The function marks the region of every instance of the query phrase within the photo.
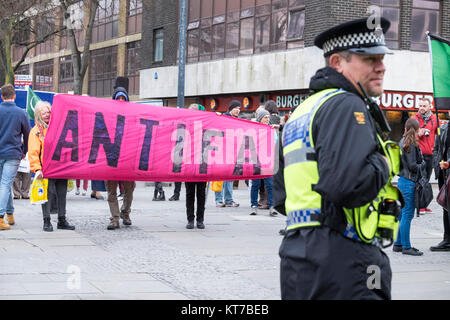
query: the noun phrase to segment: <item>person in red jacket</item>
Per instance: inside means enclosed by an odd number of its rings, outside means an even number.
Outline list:
[[[419,101],[419,110],[415,117],[419,122],[419,146],[422,152],[426,165],[427,178],[429,181],[432,171],[432,165],[433,151],[435,139],[435,135],[437,134],[438,122],[436,115],[433,115],[431,111],[431,101],[427,98],[421,98]],[[431,210],[427,208],[421,208],[419,212],[431,212]]]

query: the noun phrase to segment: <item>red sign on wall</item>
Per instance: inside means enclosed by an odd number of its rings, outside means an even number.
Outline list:
[[[385,91],[381,97],[375,99],[379,104],[382,109],[390,110],[407,111],[417,111],[418,107],[419,100],[422,98],[427,98],[431,100],[434,108],[434,99],[432,93],[407,92],[393,91]]]

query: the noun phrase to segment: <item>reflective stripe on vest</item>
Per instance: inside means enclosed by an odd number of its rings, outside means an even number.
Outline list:
[[[299,227],[314,226],[320,225],[319,218],[321,211],[321,195],[311,189],[318,182],[319,178],[316,156],[312,136],[312,124],[314,116],[321,106],[330,98],[345,91],[341,89],[328,89],[319,92],[313,95],[306,100],[296,109],[287,122],[283,131],[283,153],[285,161],[284,175],[285,179],[286,194],[287,230],[295,229]]]

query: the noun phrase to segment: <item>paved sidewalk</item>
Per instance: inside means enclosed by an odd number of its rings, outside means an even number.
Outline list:
[[[206,229],[186,230],[185,193],[183,184],[180,201],[152,202],[153,188],[140,181],[135,192],[131,218],[134,225],[111,231],[105,230],[110,218],[107,201],[74,195],[74,191],[68,194],[67,217],[76,227],[75,231],[56,230],[56,215],[51,215],[55,231],[48,233],[42,231],[42,218],[40,206],[32,206],[28,200],[16,200],[16,225],[9,230],[0,232],[0,299],[185,299],[280,300],[278,251],[282,238],[277,232],[284,227],[284,217],[270,217],[267,210],[260,210],[258,216],[250,216],[249,193],[241,180],[240,188],[234,191],[235,200],[242,205],[237,208],[215,208],[213,192],[209,191],[205,216]],[[433,253],[428,250],[430,246],[439,242],[442,236],[442,212],[434,201],[431,207],[434,213],[415,218],[412,225],[412,245],[426,252],[422,257],[412,257],[392,252],[391,247],[386,251],[390,259],[393,271],[392,294],[394,299],[450,299],[450,252]],[[167,199],[173,194],[173,186],[164,188]]]

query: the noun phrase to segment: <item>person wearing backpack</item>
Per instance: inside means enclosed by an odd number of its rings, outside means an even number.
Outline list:
[[[404,198],[405,204],[401,211],[399,219],[400,223],[397,238],[393,247],[393,252],[401,252],[406,255],[419,256],[424,254],[417,249],[412,247],[410,241],[410,232],[411,222],[414,216],[415,206],[415,186],[420,176],[420,171],[427,165],[422,156],[419,146],[419,121],[415,118],[409,118],[405,124],[405,132],[399,144],[402,151],[401,159],[402,163],[402,168],[399,174],[398,186]]]

